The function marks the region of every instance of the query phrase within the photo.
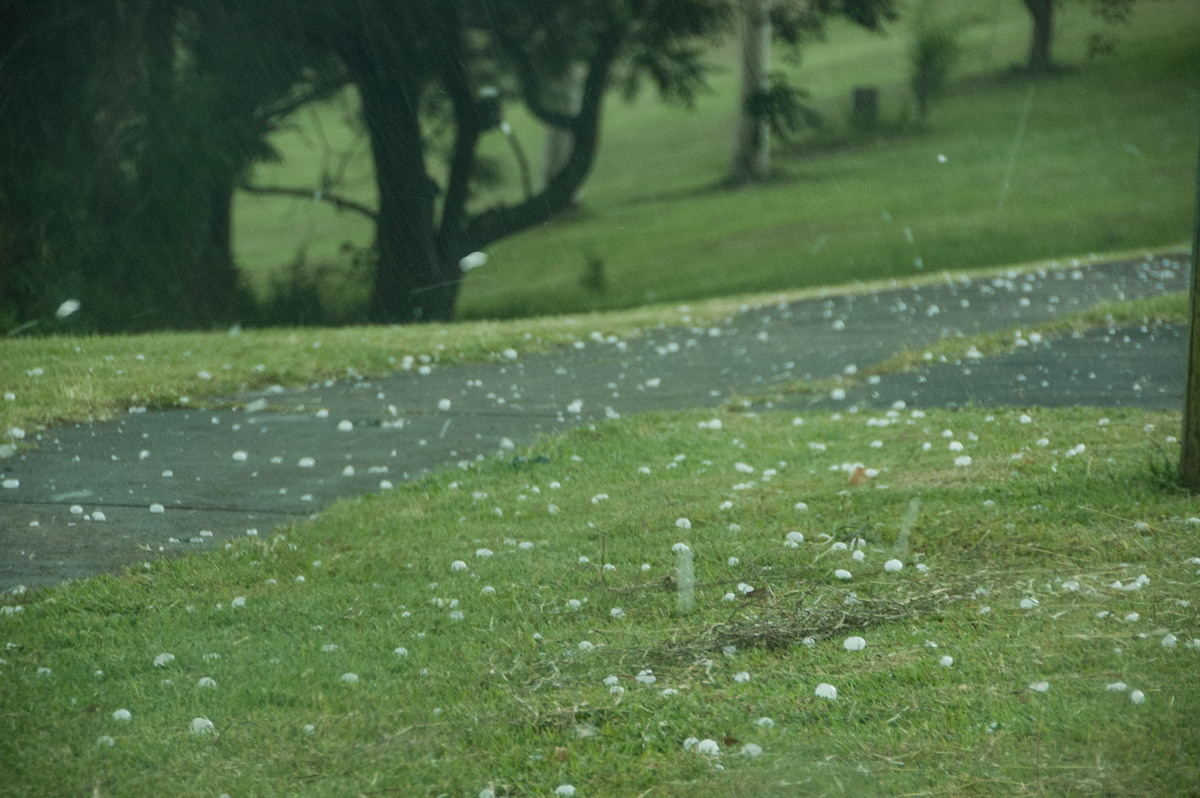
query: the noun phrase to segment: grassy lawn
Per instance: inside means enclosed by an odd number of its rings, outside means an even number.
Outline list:
[[[907,31],[900,23],[884,37],[836,24],[827,42],[809,47],[799,68],[787,66],[834,128],[777,151],[778,181],[740,192],[716,189],[728,166],[736,76],[732,51],[716,52],[713,89],[690,110],[665,108],[647,94],[630,105],[611,97],[595,172],[583,189],[580,209],[544,227],[491,246],[488,266],[470,273],[459,306],[463,318],[539,315],[892,277],[1097,251],[1155,246],[1186,240],[1192,219],[1200,62],[1200,10],[1189,0],[1139,4],[1132,26],[1120,29],[1117,55],[1088,62],[1086,40],[1102,27],[1082,4],[1063,7],[1056,53],[1076,70],[1032,85],[1007,71],[1025,55],[1029,18],[1018,2],[960,13],[964,53],[950,95],[935,107],[928,129],[847,143],[839,131],[853,85],[879,85],[886,120],[912,115],[905,88]],[[305,201],[239,197],[237,247],[247,275],[258,287],[302,245],[313,262],[339,264],[341,243],[369,244],[371,232],[365,221]],[[330,106],[302,119],[278,142],[287,160],[260,168],[262,182],[313,184],[323,169],[338,172],[338,151],[350,151],[343,192],[365,202],[373,198],[368,153],[361,136],[339,121],[348,109]],[[503,186],[480,191],[480,203],[519,200],[512,156],[498,136],[483,147],[509,178]],[[514,108],[511,121],[536,167],[540,131]],[[602,261],[606,287],[598,291],[583,284],[590,260]],[[333,279],[335,294],[355,292]]]
[[[6,599],[0,615],[0,754],[3,795],[566,795],[698,795],[1182,795],[1200,783],[1200,684],[1194,677],[1200,652],[1199,505],[1156,477],[1159,465],[1176,456],[1177,414],[999,409],[864,416],[749,414],[699,412],[632,417],[546,441],[514,462],[498,460],[336,506],[316,520],[216,551]]]

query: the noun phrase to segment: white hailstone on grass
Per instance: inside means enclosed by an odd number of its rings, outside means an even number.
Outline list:
[[[1029,689],[1036,692],[1044,693],[1048,691],[1050,686],[1049,681],[1040,681],[1029,684]]]
[[[949,667],[953,666],[954,662],[954,657],[947,655],[943,655],[939,660],[939,664],[943,667]]]
[[[175,655],[168,653],[161,653],[155,657],[153,663],[155,667],[163,668],[175,660]]]
[[[232,607],[237,608],[244,608],[246,604],[246,598],[242,596],[239,596],[232,599],[230,603]]]
[[[741,671],[737,673],[733,676],[735,683],[744,683],[749,681],[751,677],[748,671]]]
[[[475,555],[477,557],[484,558],[493,556],[492,550],[485,548],[480,548],[476,550]]]
[[[666,688],[661,691],[661,695],[664,697],[670,697],[674,696],[678,694],[678,690],[674,688]]]
[[[347,684],[354,684],[359,682],[359,676],[355,673],[349,672],[344,674],[340,677],[340,681]]]
[[[449,619],[453,621],[460,621],[464,619],[464,613],[460,610],[451,610],[448,615]]]
[[[1038,599],[1029,597],[1031,598],[1023,598],[1020,602],[1020,606],[1022,609],[1029,610],[1036,608],[1039,604]]]
[[[190,731],[194,734],[211,734],[215,732],[215,727],[212,721],[205,717],[195,717],[190,724]]]
[[[1126,683],[1118,681],[1106,685],[1106,690],[1112,692],[1123,692],[1128,689]]]
[[[657,680],[657,678],[650,669],[644,669],[638,673],[635,679],[638,683],[646,686],[653,685]]]
[[[1027,424],[1032,422],[1032,418],[1027,414],[1021,414],[1018,419],[1021,424]]]
[[[1131,623],[1134,623],[1140,620],[1140,614],[1136,612],[1129,612],[1124,617],[1124,621]]]
[[[856,549],[852,554],[852,559],[858,562],[863,562],[866,556],[864,552],[860,549]]]
[[[617,619],[624,617],[625,611],[620,607],[612,607],[609,612],[610,616]]]
[[[214,689],[218,686],[216,682],[213,678],[205,676],[199,679],[197,683],[197,687],[201,688]]]
[[[324,653],[331,653],[338,650],[340,648],[337,644],[333,643],[327,643],[320,646],[320,651]]]
[[[113,747],[115,744],[115,739],[107,735],[102,735],[98,737],[97,736],[96,745],[102,747]]]
[[[402,658],[408,656],[408,649],[402,646],[393,649],[393,654],[398,657]]]
[[[677,528],[684,529],[691,529],[692,527],[691,523],[689,519],[685,517],[681,517],[676,520],[675,525]]]
[[[1161,646],[1165,648],[1174,648],[1177,644],[1177,637],[1173,634],[1169,633],[1163,637],[1161,641]]]
[[[495,792],[490,788],[484,788],[478,793],[478,798],[496,798]]]
[[[113,719],[120,722],[130,722],[132,719],[132,713],[127,709],[117,709],[112,714]]]
[[[534,544],[528,541],[524,541],[517,544],[517,548],[521,550],[531,550],[534,548]]]
[[[1142,704],[1145,700],[1145,696],[1143,692],[1139,690],[1135,690],[1130,693],[1130,699],[1133,704],[1138,705]]]
[[[964,451],[964,445],[959,441],[953,440],[948,444],[949,451],[955,452]]]
[[[452,571],[456,572],[463,571],[467,570],[468,567],[465,561],[460,560],[456,560],[452,562],[450,567]]]
[[[587,640],[583,640],[578,643],[578,649],[583,652],[586,652],[594,650],[596,645]]]
[[[590,557],[580,555],[577,560],[579,564],[590,564]]]
[[[763,749],[758,745],[754,743],[747,743],[743,745],[740,753],[745,756],[752,757],[756,757],[762,755]]]
[[[579,611],[582,607],[582,602],[577,599],[569,599],[566,603],[568,608],[573,611]]]
[[[852,572],[844,569],[838,569],[834,571],[834,576],[838,579],[845,580],[849,580],[853,578]]]
[[[884,569],[886,572],[893,573],[901,571],[904,566],[901,560],[892,558],[885,562]]]
[[[570,784],[561,784],[555,790],[555,795],[565,798],[569,798],[575,795],[576,791],[575,787]]]
[[[680,553],[690,551],[690,547],[685,543],[681,542],[678,542],[672,545],[672,552],[676,553]]]
[[[853,652],[863,650],[866,646],[866,640],[860,636],[852,636],[845,639],[843,643],[845,650]]]
[[[737,585],[737,590],[744,595],[747,595],[754,592],[755,588],[747,583],[742,582]]]
[[[489,585],[482,587],[480,591],[482,595],[493,595],[497,592],[494,587]]]
[[[961,455],[955,458],[954,463],[955,467],[969,467],[972,463],[972,458],[968,455]]]
[[[715,740],[709,739],[705,739],[695,743],[695,753],[708,756],[716,756],[720,754],[720,749],[718,744]]]
[[[784,545],[793,548],[798,548],[799,544],[803,543],[805,539],[803,534],[798,531],[792,531],[787,533]]]
[[[727,601],[736,601],[738,595],[732,592],[728,592],[722,596],[722,600]]]
[[[1062,589],[1072,592],[1077,592],[1080,588],[1080,582],[1073,580],[1067,580],[1062,583]]]
[[[814,692],[817,697],[832,700],[837,700],[837,690],[835,686],[827,683],[819,683]]]
[[[761,717],[754,723],[758,726],[764,728],[770,728],[774,727],[775,723],[772,718],[768,717]]]
[[[731,567],[737,566],[740,562],[739,558],[735,556],[732,556],[727,559],[727,565]]]
[[[459,260],[459,267],[461,271],[465,273],[482,266],[486,264],[488,260],[488,255],[481,251],[475,251],[466,255]]]

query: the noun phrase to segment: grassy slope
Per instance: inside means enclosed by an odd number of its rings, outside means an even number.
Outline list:
[[[1197,587],[1196,504],[1156,482],[1148,466],[1169,452],[1178,415],[1134,412],[977,410],[870,418],[810,413],[799,427],[790,416],[724,414],[722,430],[702,429],[711,412],[641,416],[545,442],[521,467],[497,461],[340,505],[280,536],[5,601],[0,670],[0,794],[152,795],[375,794],[543,796],[568,783],[581,795],[813,795],[1186,794],[1200,779]],[[689,543],[695,560],[695,609],[679,610],[674,543]],[[715,759],[684,750],[687,737],[715,739],[723,753]],[[880,472],[863,486],[847,481],[857,462]],[[188,732],[197,716],[216,724],[211,737]],[[822,681],[838,688],[836,702],[813,695]],[[852,634],[867,640],[861,653],[842,648]],[[761,757],[738,755],[746,742],[761,746]],[[906,564],[897,574],[882,567],[893,556]],[[152,662],[163,651],[176,656],[164,669]],[[643,669],[654,670],[654,686],[637,682]],[[1139,590],[1115,589],[1144,575]],[[785,546],[792,530],[805,541]]]
[[[1185,239],[1190,221],[1197,109],[1200,101],[1192,76],[1200,70],[1200,10],[1186,0],[1141,5],[1132,28],[1122,29],[1118,57],[1085,63],[1085,39],[1100,26],[1081,8],[1064,10],[1057,52],[1064,61],[1082,64],[1077,72],[1030,86],[1021,80],[998,77],[1023,55],[1029,23],[1019,4],[1002,4],[963,20],[964,57],[955,91],[934,110],[931,131],[855,147],[776,159],[783,177],[773,185],[737,192],[710,190],[727,169],[734,73],[725,69],[693,111],[666,108],[647,95],[632,105],[611,98],[597,165],[582,194],[583,208],[572,216],[490,247],[492,261],[467,279],[460,307],[464,317],[523,315],[601,308],[911,274],[919,257],[925,269],[962,268],[1096,251],[1159,245]],[[901,25],[884,38],[839,25],[826,43],[809,47],[796,80],[812,90],[814,103],[838,123],[851,86],[872,83],[883,86],[885,116],[903,114],[906,33]],[[312,255],[332,258],[340,241],[369,242],[369,230],[361,221],[302,202],[240,198],[238,247],[243,262],[255,277],[290,257],[296,245],[295,224],[311,232]],[[269,169],[279,182],[313,178],[321,149],[302,149],[301,139],[317,140],[312,126],[282,142],[289,161]],[[604,260],[608,290],[596,295],[579,283],[591,256]],[[347,194],[370,201],[369,168],[360,159],[352,169]],[[535,163],[539,154],[537,129],[517,113],[512,121]],[[512,179],[512,158],[497,135],[485,148]],[[350,135],[325,112],[323,132],[331,141]],[[512,188],[481,191],[480,202],[517,198]],[[729,52],[713,55],[719,63],[732,63]]]

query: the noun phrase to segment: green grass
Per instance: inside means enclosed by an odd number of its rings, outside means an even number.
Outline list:
[[[839,131],[853,85],[880,85],[885,117],[894,123],[910,112],[905,83],[907,34],[900,24],[883,37],[835,24],[828,42],[807,47],[799,69],[787,66],[835,128],[804,140],[792,155],[778,150],[779,180],[742,191],[716,190],[728,166],[736,76],[732,50],[715,51],[713,88],[691,111],[664,107],[647,94],[631,105],[610,98],[596,168],[583,189],[580,209],[536,230],[490,246],[491,261],[467,278],[459,307],[463,318],[519,316],[636,306],[644,303],[825,285],[1109,250],[1159,246],[1188,237],[1194,197],[1195,141],[1200,97],[1192,77],[1200,70],[1200,13],[1190,0],[1139,4],[1132,26],[1119,29],[1118,55],[1090,62],[1084,56],[1088,36],[1102,27],[1083,6],[1062,8],[1057,55],[1076,70],[1032,85],[1008,71],[1023,58],[1029,35],[1029,17],[1018,3],[994,4],[985,11],[962,12],[964,56],[948,97],[934,108],[929,128],[851,142]],[[338,261],[341,241],[368,244],[371,230],[360,220],[307,202],[239,197],[237,246],[246,274],[258,286],[303,243],[314,261]],[[336,121],[345,111],[327,108],[304,120],[279,144],[287,160],[262,169],[264,182],[312,181],[325,154],[316,130],[337,147],[356,147],[344,192],[357,199],[371,201],[370,168],[361,137]],[[497,135],[483,147],[509,178],[503,186],[480,191],[480,204],[519,199],[511,156]],[[511,121],[536,167],[539,130],[514,108]],[[608,288],[597,293],[582,285],[591,258],[602,260]]]
[[[721,414],[722,429],[702,428],[712,411],[631,417],[546,441],[515,462],[497,460],[335,506],[320,517],[263,539],[5,600],[0,620],[0,758],[2,795],[449,795],[547,796],[568,783],[581,795],[1181,795],[1200,784],[1197,582],[1197,505],[1162,478],[1159,464],[1174,456],[1179,414],[1086,410],[1000,410],[858,416]],[[686,542],[694,555],[695,607],[681,611],[673,543]],[[718,742],[716,759],[685,750],[689,736]],[[863,485],[847,475],[858,462],[879,472]],[[813,694],[822,681],[838,688],[836,702]],[[192,735],[188,726],[202,716],[216,732]],[[852,634],[867,640],[862,652],[842,648]],[[739,754],[746,742],[761,746],[761,757]],[[882,567],[892,557],[906,566],[893,574]],[[636,679],[647,668],[657,677],[652,687]],[[793,549],[784,544],[792,530],[805,536]]]

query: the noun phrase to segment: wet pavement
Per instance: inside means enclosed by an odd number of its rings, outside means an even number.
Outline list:
[[[924,371],[888,375],[847,388],[845,397],[795,396],[778,405],[836,407],[858,404],[934,407],[982,404],[1182,407],[1186,332],[1180,325],[1131,326],[1051,339],[1036,335],[1037,325],[1106,301],[1151,296],[1187,288],[1187,254],[1091,264],[863,293],[851,293],[746,309],[719,324],[690,327],[685,309],[679,312],[680,326],[665,327],[628,340],[592,334],[561,350],[487,363],[419,368],[383,377],[235,396],[235,409],[132,413],[112,422],[56,427],[35,435],[32,447],[0,462],[0,589],[53,585],[176,552],[205,549],[229,537],[268,532],[277,525],[309,516],[337,499],[383,490],[433,470],[507,452],[573,426],[649,410],[719,407],[737,397],[762,395],[786,381],[822,379],[858,370],[947,337],[1020,328],[1024,343],[1009,355],[932,364]]]

